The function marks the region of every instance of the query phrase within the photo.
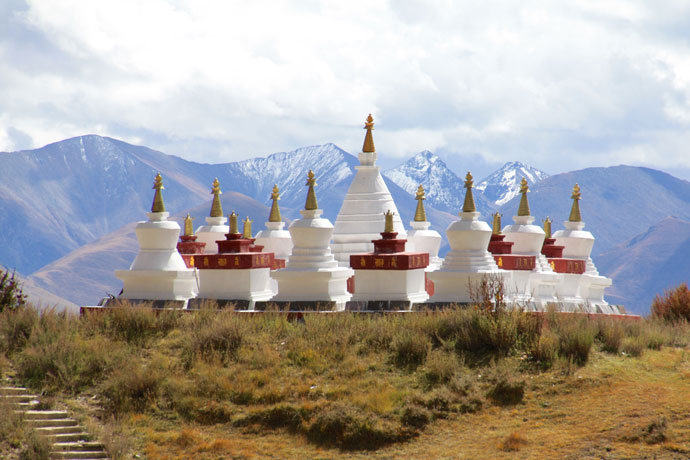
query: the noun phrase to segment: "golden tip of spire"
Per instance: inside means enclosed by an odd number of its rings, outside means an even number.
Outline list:
[[[165,207],[163,199],[161,190],[165,189],[162,182],[162,177],[159,171],[155,177],[153,188],[155,190],[154,197],[151,209],[151,212],[155,213],[162,212],[166,212]]]
[[[469,188],[473,187],[473,176],[472,176],[470,171],[468,171],[465,180],[465,188]]]
[[[188,213],[184,219],[184,236],[192,236],[194,235],[193,224],[193,220],[194,220],[189,213]]]
[[[308,179],[306,184],[309,188],[305,205],[305,210],[314,210],[318,209],[318,205],[316,196],[314,188],[317,184],[316,183],[315,176],[311,168],[308,173]]]
[[[219,187],[219,182],[217,177],[215,177],[213,182],[212,185],[214,189]]]
[[[520,193],[522,194],[519,205],[518,212],[518,216],[530,216],[530,210],[527,195],[528,191],[529,193],[529,188],[528,183],[525,177],[523,177],[520,183]]]
[[[393,218],[395,214],[390,210],[388,210],[384,215],[385,219],[385,223],[384,232],[387,233],[393,233],[394,231]]]
[[[373,118],[371,114],[369,114],[365,123],[364,129],[367,129],[363,146],[362,151],[366,153],[375,152],[375,148],[373,140],[373,136],[371,131],[374,129],[374,125]]]
[[[212,205],[210,213],[210,217],[222,217],[223,215],[222,205],[219,197],[222,193],[219,182],[217,178],[215,178],[212,184],[212,192],[210,192],[214,195]]]
[[[243,222],[243,238],[250,239],[252,238],[252,223],[253,221],[249,219],[248,215],[245,220]]]
[[[569,217],[569,221],[574,222],[581,222],[582,221],[579,205],[579,201],[581,198],[581,194],[579,184],[578,186],[577,182],[573,188],[573,192],[571,196],[573,203],[571,208],[571,212]]]
[[[501,234],[501,216],[502,216],[497,210],[497,212],[493,214],[492,234],[498,235]]]
[[[472,191],[473,183],[473,178],[470,172],[468,171],[464,185],[466,189],[466,193],[462,211],[465,212],[476,212],[476,206],[474,200]]]
[[[275,184],[272,190],[271,196],[272,204],[269,217],[269,222],[280,222],[282,219],[280,213],[279,206],[277,202],[280,198],[279,190],[277,184]]]
[[[235,234],[239,233],[237,217],[238,217],[234,210],[233,210],[229,216],[228,214],[229,220],[229,233],[231,234]]]
[[[417,200],[417,205],[414,218],[414,221],[419,222],[424,222],[427,220],[424,206],[423,201],[425,198],[425,191],[421,183],[417,190],[415,199]]]
[[[551,238],[552,236],[552,220],[547,216],[543,221],[543,226],[545,234],[545,238]]]
[[[525,177],[524,176],[521,180],[520,185],[520,193],[527,193],[529,190],[528,182],[527,181]]]

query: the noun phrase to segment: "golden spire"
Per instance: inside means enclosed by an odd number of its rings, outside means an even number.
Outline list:
[[[574,222],[581,222],[581,217],[579,205],[579,200],[581,199],[580,186],[576,183],[573,189],[573,192],[571,197],[573,200],[573,202],[569,218],[569,221]]]
[[[369,114],[365,123],[366,134],[362,151],[367,153],[371,152],[375,152],[375,149],[373,140],[373,136],[371,131],[374,129],[374,125],[373,118],[371,114]]]
[[[394,231],[393,221],[394,213],[389,210],[385,213],[384,212],[385,219],[385,223],[384,232],[387,233],[393,233]]]
[[[425,192],[423,186],[420,184],[417,190],[416,195],[417,205],[415,214],[414,219],[415,222],[423,222],[427,220],[424,206],[423,201],[425,198]]]
[[[318,209],[318,205],[316,195],[314,190],[314,186],[317,186],[314,174],[312,170],[309,170],[308,175],[308,179],[305,185],[309,186],[307,197],[305,205],[305,210],[314,210]]]
[[[518,212],[518,216],[530,216],[530,210],[528,201],[527,196],[529,189],[527,181],[525,177],[523,177],[520,184],[520,193],[522,194],[519,205]]]
[[[162,182],[162,176],[158,173],[157,173],[153,187],[155,191],[154,197],[151,209],[151,212],[155,213],[162,212],[166,212],[161,190],[165,189],[164,188]]]
[[[502,216],[498,211],[494,214],[493,215],[493,219],[492,234],[497,235],[501,234],[501,216]]]
[[[543,221],[543,226],[545,234],[545,238],[551,238],[552,236],[552,220],[547,216]]]
[[[252,238],[252,222],[249,218],[248,215],[245,220],[243,222],[243,238],[250,239]]]
[[[233,210],[229,216],[229,233],[231,234],[235,234],[239,233],[238,227],[237,214]]]
[[[193,219],[189,213],[188,213],[184,220],[184,236],[194,236],[193,221]]]
[[[223,212],[221,202],[219,196],[223,193],[220,189],[219,182],[217,178],[215,178],[212,184],[212,194],[214,195],[213,199],[210,213],[210,217],[223,217]]]
[[[464,185],[467,190],[465,197],[462,212],[476,212],[476,208],[472,192],[473,182],[473,178],[470,172],[468,171]]]
[[[269,217],[269,222],[279,222],[282,220],[281,217],[278,202],[280,198],[279,190],[277,184],[275,184],[272,190],[271,196],[272,204]]]

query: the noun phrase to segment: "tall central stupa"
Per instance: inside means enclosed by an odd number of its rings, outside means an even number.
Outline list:
[[[384,214],[389,211],[394,213],[394,231],[398,233],[398,238],[405,239],[406,233],[395,204],[380,172],[380,168],[375,165],[377,154],[375,150],[372,132],[374,128],[373,118],[370,113],[365,124],[366,133],[362,151],[358,156],[361,165],[355,167],[357,172],[348,191],[336,220],[331,248],[336,259],[341,266],[349,266],[350,255],[373,252],[374,248],[372,240],[380,239],[380,229],[384,227]]]

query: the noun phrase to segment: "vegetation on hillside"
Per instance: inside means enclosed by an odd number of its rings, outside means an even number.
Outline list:
[[[550,420],[555,401],[568,407],[571,396],[595,407],[601,401],[588,399],[600,394],[610,398],[614,387],[643,389],[648,382],[686,394],[690,389],[690,359],[685,351],[690,339],[688,324],[676,317],[672,322],[657,318],[637,321],[591,320],[581,316],[550,313],[542,316],[478,308],[402,315],[312,314],[297,322],[282,314],[241,314],[208,308],[192,313],[134,308],[124,302],[119,307],[78,317],[50,312],[38,313],[32,308],[11,308],[0,313],[0,372],[12,370],[18,380],[35,389],[74,402],[75,407],[130,438],[114,457],[127,458],[134,451],[146,458],[261,458],[270,454],[280,458],[371,457],[382,451],[389,457],[403,457],[443,433],[456,439],[483,425],[482,436],[501,424],[535,420],[531,430],[562,422],[585,406]],[[636,412],[638,425],[611,427],[614,445],[664,449],[671,455],[690,446],[676,441],[690,431],[690,421],[678,407],[659,416],[659,408],[651,407],[652,414]],[[531,449],[546,449],[544,442],[528,437],[526,425],[507,432],[485,448],[499,455],[527,457]],[[554,440],[564,440],[573,433],[560,433]],[[613,408],[603,406],[596,418]],[[0,429],[0,442],[10,442]],[[579,423],[597,425],[586,419]],[[432,443],[429,452],[439,447]]]

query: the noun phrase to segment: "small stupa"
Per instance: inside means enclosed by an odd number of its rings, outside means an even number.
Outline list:
[[[204,253],[206,243],[196,241],[198,237],[194,234],[193,223],[193,219],[188,212],[184,220],[184,232],[180,239],[181,241],[177,243],[177,249],[188,267],[190,268],[194,267],[195,260],[194,257]]]
[[[406,234],[403,224],[398,214],[397,208],[380,172],[380,168],[375,165],[377,155],[374,144],[372,131],[374,127],[373,118],[370,113],[365,124],[366,133],[362,151],[358,154],[360,165],[355,166],[356,173],[345,197],[334,226],[332,249],[334,256],[340,265],[349,266],[350,256],[354,254],[372,252],[373,248],[372,240],[379,238],[379,231],[384,224],[383,214],[390,209],[395,214],[394,221],[394,229],[401,238],[405,238]]]
[[[352,269],[338,266],[329,246],[334,227],[329,220],[321,217],[323,211],[319,209],[315,191],[316,182],[314,174],[310,169],[307,182],[308,192],[304,210],[299,211],[303,217],[290,223],[289,230],[294,245],[285,269],[275,271],[270,275],[278,282],[278,293],[273,300],[281,308],[288,307],[292,310],[311,310],[315,309],[344,310],[346,303],[352,297],[347,288],[347,280],[355,274]]]
[[[263,246],[265,252],[274,252],[276,263],[275,269],[280,268],[284,268],[286,262],[290,255],[293,245],[291,236],[289,231],[284,229],[285,224],[282,220],[278,202],[280,195],[278,186],[274,185],[271,195],[272,204],[269,216],[269,220],[265,224],[265,229],[260,231],[256,236],[256,244]]]
[[[153,189],[155,190],[152,206],[147,221],[138,222],[135,228],[139,250],[129,270],[116,270],[114,275],[123,281],[123,290],[119,298],[132,300],[177,301],[178,307],[182,307],[186,301],[196,295],[197,288],[195,270],[188,268],[177,250],[177,243],[181,229],[177,222],[169,221],[162,195],[163,181],[159,172],[155,178]]]
[[[274,262],[274,254],[270,252],[262,252],[262,247],[254,245],[251,228],[251,220],[247,217],[244,222],[243,233],[238,232],[238,215],[233,211],[229,217],[230,223],[229,230],[224,240],[217,240],[218,253],[214,254],[205,254],[196,257],[196,264],[199,274],[199,293],[197,299],[190,303],[194,306],[200,306],[207,300],[215,300],[222,306],[233,304],[236,310],[254,310],[257,302],[264,302],[270,300],[275,293],[271,285],[270,271]]]
[[[473,183],[473,176],[468,172],[466,176],[465,184],[466,192],[462,212],[459,213],[460,219],[450,224],[446,232],[451,250],[446,256],[439,270],[426,274],[434,282],[434,295],[429,299],[429,303],[468,303],[480,299],[473,299],[472,290],[481,282],[483,277],[492,275],[501,278],[505,283],[505,272],[499,270],[494,259],[487,249],[491,236],[492,230],[486,222],[478,220],[480,215],[476,208],[472,193]]]
[[[563,284],[563,296],[570,298],[575,302],[582,298],[582,305],[580,309],[593,313],[619,313],[618,309],[609,305],[604,298],[604,290],[612,284],[611,278],[600,276],[590,256],[594,242],[594,236],[588,231],[584,230],[585,223],[582,221],[579,204],[581,197],[581,191],[579,185],[575,184],[571,197],[573,201],[568,221],[564,222],[565,230],[560,230],[552,234],[556,244],[564,246],[562,257],[571,261],[565,265],[572,267],[574,274],[580,276],[564,276],[568,282]],[[575,285],[579,277],[579,286]]]
[[[227,220],[224,216],[220,196],[222,193],[218,179],[216,177],[212,184],[212,190],[213,198],[210,212],[210,216],[206,218],[206,225],[200,226],[196,231],[197,241],[206,243],[205,252],[209,254],[214,254],[218,252],[216,241],[224,239],[225,235],[229,232],[229,228],[226,224]]]
[[[511,255],[499,256],[499,267],[512,271],[512,278],[509,290],[516,305],[527,310],[545,311],[549,305],[557,305],[556,288],[558,277],[553,271],[545,256],[541,252],[545,237],[545,231],[540,227],[533,224],[535,217],[531,215],[527,194],[530,190],[527,181],[523,176],[520,185],[520,192],[521,196],[517,215],[513,217],[514,224],[506,226],[502,232],[505,236],[505,242],[512,242]]]
[[[393,213],[389,210],[385,215],[385,230],[380,234],[382,238],[373,241],[374,249],[372,253],[351,255],[350,266],[355,270],[354,291],[351,304],[359,304],[356,309],[373,310],[410,310],[414,304],[426,301],[429,297],[426,288],[425,268],[429,265],[429,252],[406,252],[406,239],[398,239],[393,224]]]
[[[430,223],[427,219],[423,201],[425,200],[425,191],[421,183],[416,192],[415,198],[417,202],[414,219],[410,224],[411,230],[407,232],[407,250],[413,252],[424,252],[429,254],[429,265],[426,270],[427,272],[439,269],[443,261],[438,255],[442,239],[441,235],[436,231],[430,229]]]

